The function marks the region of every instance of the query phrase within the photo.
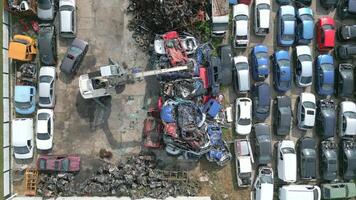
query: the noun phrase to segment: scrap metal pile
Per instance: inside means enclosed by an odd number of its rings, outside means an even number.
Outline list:
[[[188,0],[131,0],[127,9],[127,13],[131,14],[132,18],[129,22],[128,29],[134,32],[132,36],[135,41],[143,50],[147,50],[149,46],[153,41],[156,33],[163,33],[171,30],[175,30],[181,32],[186,31],[198,36],[200,35],[194,26],[194,22],[204,20],[205,16],[205,7],[206,1]]]
[[[62,196],[116,196],[129,196],[133,199],[147,197],[163,199],[169,196],[195,196],[199,189],[197,184],[189,180],[187,175],[183,176],[179,176],[179,173],[170,173],[166,171],[162,171],[155,168],[154,158],[150,156],[135,156],[129,158],[126,163],[122,162],[117,165],[110,164],[106,164],[96,170],[96,172],[84,181],[76,180],[77,179],[74,175],[69,173],[59,174],[41,174],[37,191],[39,196],[45,197]]]

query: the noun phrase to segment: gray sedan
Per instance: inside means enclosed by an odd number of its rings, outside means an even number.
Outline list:
[[[71,45],[68,49],[62,61],[60,68],[63,73],[68,76],[73,76],[76,72],[78,69],[81,62],[86,54],[88,50],[88,42],[85,41],[77,38],[75,39],[74,39]]]
[[[272,151],[271,146],[271,137],[270,128],[268,124],[264,123],[259,123],[254,126],[254,128],[256,136],[256,149],[258,160],[258,164],[261,165],[266,165],[271,162]]]

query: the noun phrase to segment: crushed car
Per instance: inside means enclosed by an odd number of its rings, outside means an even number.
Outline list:
[[[210,141],[212,147],[211,149],[206,155],[207,160],[211,162],[216,162],[218,166],[223,166],[225,165],[231,160],[232,156],[229,149],[227,144],[222,138],[222,132],[221,127],[214,125],[208,125],[207,128],[207,134],[209,135]]]

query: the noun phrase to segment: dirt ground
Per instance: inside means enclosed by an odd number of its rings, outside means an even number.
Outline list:
[[[101,66],[107,64],[109,56],[120,64],[130,69],[135,68],[145,69],[148,59],[147,55],[136,48],[129,32],[126,27],[129,17],[124,13],[128,0],[107,0],[103,1],[89,0],[77,0],[77,17],[78,37],[89,42],[89,50],[82,64],[78,73],[73,80],[66,80],[59,72],[59,65],[71,40],[58,39],[58,61],[57,68],[59,76],[56,86],[57,103],[55,109],[55,116],[54,147],[51,153],[56,154],[80,154],[82,161],[82,169],[78,177],[83,178],[89,175],[91,170],[96,168],[103,162],[99,158],[98,154],[101,147],[110,151],[115,155],[110,162],[115,162],[123,157],[141,152],[141,137],[143,121],[149,106],[156,101],[158,86],[154,79],[150,78],[126,86],[119,94],[103,99],[99,103],[92,100],[84,100],[79,93],[78,82],[79,75],[96,70]],[[214,199],[226,199],[243,200],[250,199],[250,189],[237,189],[234,158],[226,167],[220,168],[204,159],[198,163],[180,160],[176,158],[168,157],[162,150],[157,152],[161,161],[161,166],[168,169],[187,169],[195,177],[202,180],[201,195],[210,196]],[[251,5],[250,36],[250,46],[245,50],[236,50],[235,55],[243,54],[248,56],[252,47],[257,44],[262,43],[268,46],[270,55],[279,48],[276,44],[276,26],[275,18],[278,8],[276,1],[271,0],[273,5],[271,33],[264,38],[255,36],[253,32],[253,14]],[[26,163],[20,163],[14,162],[15,193],[23,194],[23,177],[21,172],[24,166],[34,166],[34,161]],[[316,136],[313,131],[301,132],[293,122],[293,129],[287,138],[295,141],[303,135]],[[334,12],[329,13],[321,8],[318,1],[314,1],[312,6],[315,16],[315,22],[321,15],[334,15]],[[237,96],[229,86],[222,91],[228,104],[234,104]],[[293,83],[293,88],[287,95],[291,95],[293,106],[293,113],[296,114],[295,100],[303,90],[298,88]],[[225,137],[229,140],[240,137],[230,131],[226,131]],[[271,74],[265,82],[272,83]],[[271,115],[265,122],[271,125]],[[314,88],[310,87],[305,90],[313,92]],[[273,135],[273,142],[280,140]],[[54,22],[58,28],[58,16]],[[278,94],[274,92],[272,96],[274,99]],[[311,44],[313,50],[315,44]],[[275,170],[275,163],[272,164]],[[313,57],[317,56],[316,52]]]

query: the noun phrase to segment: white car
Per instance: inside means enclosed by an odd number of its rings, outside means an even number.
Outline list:
[[[68,38],[75,38],[76,36],[77,29],[76,24],[76,1],[74,0],[59,0],[59,34],[61,37]]]
[[[20,119],[16,119],[12,120],[12,143],[14,155],[15,159],[29,159],[33,157],[33,150],[34,146],[33,135],[33,119],[29,118],[18,118]]]
[[[296,156],[295,145],[293,141],[289,140],[285,140],[278,142],[278,153],[277,151],[278,157],[278,178],[285,182],[296,182],[297,168],[297,160]]]
[[[39,77],[39,87],[38,85],[39,91],[39,106],[45,108],[53,108],[55,105],[55,99],[56,101],[55,94],[55,89],[56,71],[55,67],[49,66],[44,66],[40,68]]]
[[[265,166],[263,166],[259,168],[258,174],[254,184],[254,188],[255,200],[273,200],[274,182],[273,173],[273,169],[269,167]]]
[[[235,132],[238,134],[243,135],[247,135],[251,132],[252,124],[252,100],[249,98],[237,98],[236,101],[236,111],[235,120],[236,118],[235,125]]]
[[[42,150],[48,150],[52,149],[53,145],[54,116],[53,111],[54,110],[48,109],[39,109],[37,112],[36,136],[36,145],[37,149]]]
[[[350,101],[342,101],[340,105],[340,110],[339,127],[340,135],[341,137],[346,136],[356,136],[356,105],[354,102]]]
[[[296,83],[298,87],[306,87],[312,85],[313,68],[312,59],[312,55],[310,47],[306,45],[298,45],[300,46],[296,46],[296,57],[297,55],[296,62],[296,74],[295,72],[296,79]]]
[[[310,185],[285,185],[279,188],[279,199],[282,200],[320,200],[321,198],[321,191],[319,187],[318,186]]]
[[[248,58],[245,56],[236,56],[238,57],[234,57],[234,63],[236,74],[235,73],[234,87],[236,91],[236,93],[241,92],[248,92],[250,89],[249,67]]]
[[[313,128],[315,124],[316,110],[316,100],[314,94],[310,93],[301,93],[300,97],[298,104],[297,110],[297,114],[298,128],[304,130],[312,129]]]
[[[263,36],[268,34],[270,30],[270,21],[271,5],[270,0],[257,0],[255,1],[254,18],[254,30],[256,35]]]
[[[234,39],[233,46],[236,48],[245,48],[248,46],[249,40],[249,9],[248,5],[244,4],[238,4],[233,6],[233,25]]]

